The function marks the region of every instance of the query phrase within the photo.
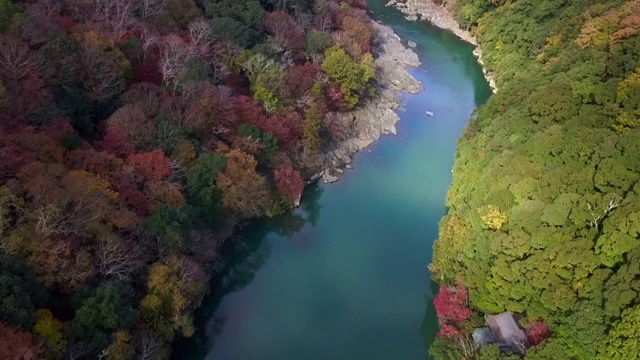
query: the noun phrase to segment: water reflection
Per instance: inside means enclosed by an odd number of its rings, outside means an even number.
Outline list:
[[[203,359],[214,345],[217,335],[221,333],[226,321],[225,310],[222,304],[224,299],[227,295],[241,290],[252,282],[256,274],[269,258],[271,250],[271,244],[267,241],[268,234],[275,234],[289,239],[300,238],[293,236],[303,229],[307,223],[315,225],[319,218],[321,208],[319,200],[324,190],[318,186],[311,186],[305,190],[300,209],[286,213],[270,219],[259,219],[238,227],[231,239],[227,241],[222,253],[226,262],[221,272],[213,277],[210,284],[210,294],[203,300],[202,305],[194,314],[197,331],[190,339],[183,340],[174,347],[173,359]]]

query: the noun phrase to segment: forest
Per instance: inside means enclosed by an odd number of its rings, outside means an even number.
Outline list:
[[[317,170],[327,148],[351,135],[351,125],[340,115],[374,94],[372,52],[373,31],[363,0],[44,0],[0,1],[0,359],[53,359],[157,360],[169,358],[173,341],[194,335],[193,312],[206,294],[217,291],[208,280],[223,267],[222,249],[230,229],[240,221],[261,216],[276,216],[295,206],[306,184],[305,179]]]
[[[438,360],[481,359],[518,359],[522,356],[501,353],[494,344],[476,351],[468,346],[471,331],[483,324],[483,315],[508,311],[517,314],[532,346],[523,357],[527,360],[632,360],[640,357],[640,59],[640,0],[460,0],[443,2],[453,8],[458,22],[478,36],[486,68],[494,73],[500,91],[477,110],[459,142],[454,171],[454,180],[447,197],[448,214],[442,219],[430,269],[441,286],[434,302],[441,330],[429,352]]]

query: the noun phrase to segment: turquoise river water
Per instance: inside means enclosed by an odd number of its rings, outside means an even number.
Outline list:
[[[353,165],[337,183],[317,185],[306,190],[301,208],[290,215],[257,221],[245,227],[235,235],[235,244],[220,278],[214,281],[212,295],[205,299],[196,316],[198,330],[194,338],[180,345],[174,359],[197,360],[293,360],[428,359],[427,349],[438,330],[432,303],[435,287],[426,266],[431,260],[433,240],[437,238],[438,222],[445,212],[445,196],[450,183],[457,140],[474,109],[488,98],[491,92],[472,54],[472,47],[446,32],[424,23],[407,21],[397,10],[385,7],[382,0],[369,0],[369,9],[374,19],[392,27],[404,42],[413,40],[422,65],[411,73],[422,82],[424,89],[420,94],[406,96],[397,135],[384,136],[368,149],[356,156]],[[427,110],[435,113],[434,117],[425,116]]]

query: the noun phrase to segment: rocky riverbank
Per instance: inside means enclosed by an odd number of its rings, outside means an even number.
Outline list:
[[[418,57],[414,52],[403,45],[400,39],[391,28],[374,22],[373,26],[379,32],[374,42],[374,66],[376,70],[375,79],[376,96],[359,105],[357,109],[343,114],[343,120],[351,125],[353,132],[353,137],[339,144],[325,154],[323,161],[325,169],[323,180],[327,182],[335,182],[342,171],[341,167],[347,166],[351,161],[351,157],[357,152],[365,148],[375,141],[383,134],[396,134],[395,123],[399,120],[399,116],[394,112],[401,108],[400,94],[405,93],[418,93],[422,88],[421,84],[408,72],[409,68],[417,67],[420,63]]]
[[[498,90],[492,73],[485,68],[482,59],[482,53],[476,38],[471,32],[461,28],[455,19],[452,13],[453,3],[449,3],[447,7],[437,4],[432,0],[390,0],[387,5],[398,9],[405,14],[407,19],[413,21],[420,20],[427,21],[440,28],[447,30],[451,32],[463,40],[475,46],[474,54],[483,68],[484,76],[489,83],[494,93]]]

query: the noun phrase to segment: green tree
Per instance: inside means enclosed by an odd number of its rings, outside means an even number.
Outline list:
[[[331,38],[330,34],[322,31],[312,31],[307,34],[305,39],[306,41],[306,52],[310,54],[322,54],[327,49],[333,45],[333,42]]]
[[[374,77],[373,60],[370,54],[365,54],[360,62],[354,61],[343,49],[336,45],[325,50],[325,59],[322,64],[322,68],[330,78],[338,83],[349,108],[354,107],[358,102],[361,95],[365,94],[369,87],[369,80]]]
[[[239,21],[229,17],[217,17],[210,20],[211,33],[217,38],[221,40],[231,42],[245,48],[249,47],[257,43],[258,33],[246,25]]]
[[[85,342],[91,346],[92,352],[97,353],[109,346],[111,334],[118,329],[126,329],[132,325],[137,315],[135,310],[131,307],[130,294],[132,294],[132,289],[124,283],[112,281],[102,283],[95,291],[94,294],[83,301],[80,307],[76,310],[74,318],[68,331],[68,336],[72,341],[81,342]]]
[[[555,336],[557,336],[559,342],[564,343],[565,350],[568,355],[579,360],[595,359],[597,351],[602,341],[606,335],[607,327],[603,310],[599,307],[592,303],[582,302],[575,306],[573,312],[568,316],[560,320],[561,322],[557,328]]]
[[[0,33],[6,32],[9,29],[17,15],[21,14],[20,8],[16,5],[10,0],[0,0]]]
[[[212,73],[210,67],[205,63],[200,60],[191,58],[193,59],[188,59],[185,65],[187,69],[179,81],[180,85],[183,86],[189,83],[195,82],[207,79]]]
[[[34,333],[46,339],[46,345],[48,352],[48,358],[55,359],[61,359],[67,346],[67,340],[63,337],[64,324],[59,320],[53,317],[53,315],[49,309],[38,309],[36,312],[36,316],[37,320],[33,330]]]
[[[322,120],[318,111],[314,106],[307,111],[305,118],[303,137],[305,144],[306,149],[307,149],[313,153],[317,153],[320,149],[322,142],[320,137],[321,123]]]
[[[0,321],[10,325],[19,326],[26,330],[30,330],[35,321],[35,312],[37,307],[45,302],[48,296],[45,290],[37,281],[33,272],[24,262],[22,258],[16,255],[0,255]]]
[[[202,16],[202,12],[197,5],[193,0],[167,0],[167,8],[168,12],[172,17],[177,24],[183,28],[186,28],[189,24],[197,19]]]
[[[173,340],[176,335],[191,336],[195,330],[193,326],[191,312],[202,294],[202,286],[198,281],[197,271],[185,259],[178,256],[172,256],[153,264],[150,269],[147,281],[147,291],[140,303],[141,315],[147,325],[167,341]]]
[[[441,360],[459,360],[461,356],[454,342],[450,340],[443,338],[438,338],[429,346],[429,353],[434,359]]]
[[[257,162],[264,164],[270,160],[278,151],[278,145],[276,137],[271,133],[267,132],[263,132],[256,126],[247,124],[243,124],[238,127],[238,136],[252,139],[258,142],[259,150],[256,156]]]
[[[608,360],[631,360],[640,358],[640,306],[636,306],[623,312],[620,320],[613,324],[612,328],[605,338],[599,351],[597,359]]]
[[[218,153],[205,151],[200,154],[196,160],[194,166],[187,172],[187,192],[190,202],[193,206],[198,214],[206,219],[211,219],[212,215],[219,213],[221,202],[221,194],[217,188],[215,180],[218,173],[226,167],[226,158]]]
[[[158,249],[161,254],[167,254],[179,252],[185,247],[185,231],[187,220],[187,215],[183,210],[170,205],[162,205],[160,208],[150,214],[146,220],[145,225],[147,233],[155,238],[158,245]]]
[[[222,1],[211,2],[206,8],[206,14],[212,18],[231,18],[236,20],[248,27],[258,30],[260,29],[265,18],[266,14],[259,1],[255,0],[236,1],[232,0],[220,0]]]

